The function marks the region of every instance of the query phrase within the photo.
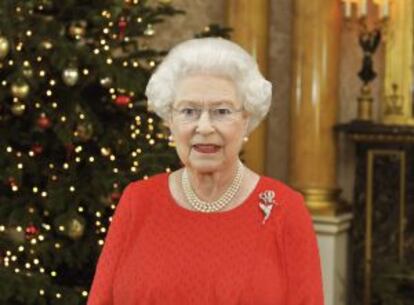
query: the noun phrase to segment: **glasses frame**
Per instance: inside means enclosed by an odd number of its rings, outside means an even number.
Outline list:
[[[212,111],[218,109],[220,109],[220,106],[216,107],[217,108],[199,107],[191,106],[187,106],[180,109],[173,107],[169,108],[171,109],[172,118],[173,120],[173,114],[176,113],[180,113],[183,109],[188,108],[197,110],[201,110],[201,111],[197,117],[197,119],[191,120],[185,121],[187,120],[182,120],[183,124],[184,123],[190,124],[198,122],[201,118],[204,112],[208,111],[208,117],[211,123],[227,123],[233,121],[233,120],[228,121],[224,120],[223,121],[212,119]],[[229,114],[230,116],[236,113],[243,112],[246,110],[242,107],[241,108],[235,109],[231,109],[231,114]],[[221,107],[224,108],[228,109],[231,107]]]

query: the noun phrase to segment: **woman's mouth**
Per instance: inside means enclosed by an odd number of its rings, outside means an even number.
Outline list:
[[[220,148],[220,146],[212,144],[197,144],[193,146],[194,150],[195,150],[198,152],[206,154],[216,153]]]

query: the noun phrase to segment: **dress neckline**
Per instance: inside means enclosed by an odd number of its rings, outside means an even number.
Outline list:
[[[163,188],[167,193],[168,205],[174,210],[181,214],[188,216],[198,217],[205,218],[216,218],[227,217],[240,214],[256,201],[253,199],[257,196],[257,203],[259,202],[258,195],[260,189],[263,182],[263,176],[260,176],[255,186],[243,202],[233,208],[229,210],[219,212],[207,213],[188,209],[179,205],[173,196],[170,189],[169,184],[169,177],[170,173],[165,173],[162,179],[163,184]]]

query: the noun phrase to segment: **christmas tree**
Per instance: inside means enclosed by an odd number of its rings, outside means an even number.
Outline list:
[[[61,304],[85,304],[97,261],[110,220],[123,188],[128,182],[172,169],[178,165],[177,157],[163,126],[155,115],[147,112],[144,90],[149,77],[166,51],[150,49],[147,42],[155,33],[157,23],[182,12],[167,1],[119,0],[2,0],[0,4],[0,304]]]

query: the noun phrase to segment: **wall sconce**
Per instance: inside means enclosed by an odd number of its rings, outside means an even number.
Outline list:
[[[372,106],[373,100],[371,92],[371,88],[369,84],[375,79],[377,75],[373,67],[373,57],[381,41],[382,35],[382,31],[385,26],[389,16],[390,2],[389,0],[371,0],[378,8],[379,15],[373,27],[369,28],[367,19],[369,7],[369,0],[342,0],[344,5],[344,16],[347,22],[352,22],[355,15],[359,30],[358,40],[363,53],[363,57],[361,70],[358,72],[358,76],[363,84],[360,90],[360,94],[358,98],[358,111],[357,120],[372,121]]]

